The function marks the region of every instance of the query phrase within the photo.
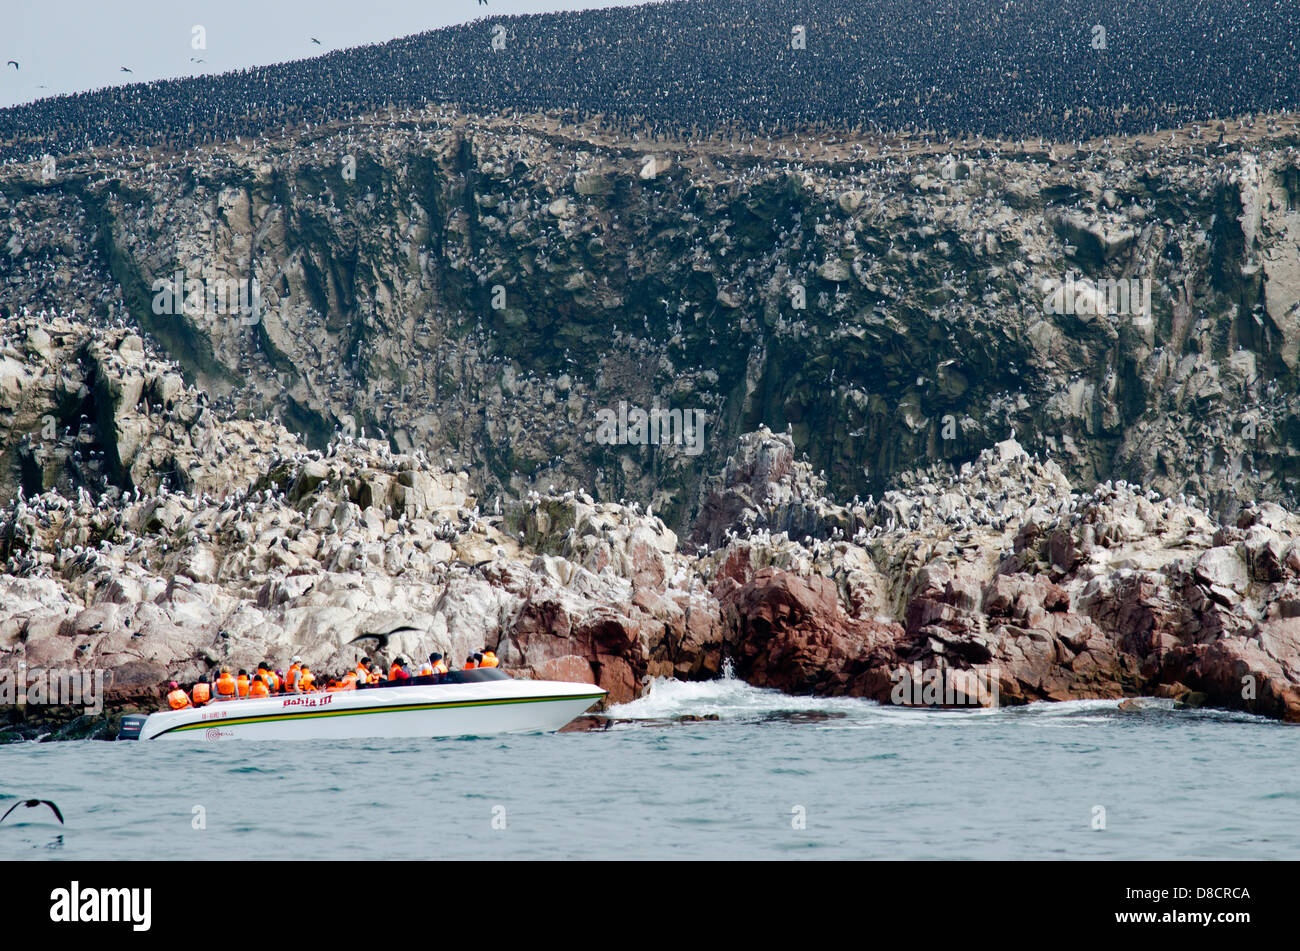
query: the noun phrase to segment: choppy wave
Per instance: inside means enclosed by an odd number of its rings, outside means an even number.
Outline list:
[[[773,719],[798,719],[798,714],[821,714],[838,720],[827,727],[856,728],[872,725],[916,723],[960,723],[1012,717],[1057,724],[1082,727],[1138,717],[1176,716],[1181,718],[1232,721],[1261,719],[1246,713],[1211,710],[1175,710],[1172,700],[1141,698],[1139,711],[1121,711],[1120,700],[1099,699],[1056,702],[1037,702],[1024,706],[958,709],[899,707],[860,698],[797,696],[766,688],[754,687],[737,678],[729,663],[715,680],[688,682],[659,677],[652,681],[645,696],[630,702],[611,706],[605,715],[616,720],[668,720],[686,717],[742,721]]]
[[[788,695],[774,689],[754,687],[737,678],[728,662],[721,674],[714,680],[689,682],[658,678],[652,681],[646,696],[630,702],[611,706],[606,715],[617,720],[662,720],[686,717],[744,721],[772,719],[799,719],[801,714],[833,718],[839,728],[858,727],[894,722],[946,720],[995,716],[1003,711],[992,709],[923,709],[882,705],[867,699],[844,697],[823,697]],[[1099,701],[1113,708],[1116,702]],[[1058,707],[1074,704],[1052,704]]]
[[[799,713],[821,713],[860,717],[878,706],[873,701],[851,698],[824,698],[786,695],[777,690],[754,687],[737,678],[728,663],[719,677],[713,680],[688,682],[656,677],[645,696],[631,702],[610,706],[608,716],[618,719],[649,720],[669,719],[686,716],[749,720]]]

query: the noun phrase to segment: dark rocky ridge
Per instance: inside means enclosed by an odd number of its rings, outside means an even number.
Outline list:
[[[727,127],[769,134],[799,128],[911,131],[1075,140],[1141,131],[1300,106],[1300,52],[1291,41],[1300,23],[1300,7],[1292,0],[1247,4],[1202,0],[1017,0],[877,0],[867,6],[853,0],[693,0],[628,7],[487,19],[309,59],[230,73],[99,90],[0,111],[0,159],[69,153],[112,142],[125,146],[186,148],[234,137],[281,136],[291,128],[341,121],[380,107],[419,108],[432,103],[487,110],[560,111],[647,134],[685,135]],[[804,26],[804,48],[794,49],[792,30]]]

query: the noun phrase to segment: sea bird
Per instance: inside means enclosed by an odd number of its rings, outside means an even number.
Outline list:
[[[420,632],[421,629],[410,626],[400,626],[386,633],[364,632],[355,637],[348,643],[355,643],[358,641],[369,638],[373,638],[377,640],[379,650],[386,650],[388,645],[388,639],[393,635],[405,631],[413,631]]]
[[[62,815],[56,804],[49,800],[35,799],[30,799],[17,802],[13,805],[5,812],[4,816],[0,816],[0,824],[8,817],[8,815],[21,805],[30,808],[36,807],[43,804],[48,806],[54,813],[60,824],[64,824],[64,820]]]

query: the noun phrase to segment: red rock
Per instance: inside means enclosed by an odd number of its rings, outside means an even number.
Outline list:
[[[807,579],[768,567],[757,573],[749,583],[729,593],[722,604],[728,627],[727,642],[734,652],[737,674],[754,685],[775,688],[794,693],[842,694],[859,692],[852,688],[853,681],[872,667],[873,654],[881,651],[881,657],[892,657],[891,645],[903,632],[898,625],[850,619],[842,611],[835,586],[829,579],[818,577]]]
[[[629,702],[639,696],[639,678],[629,663],[622,657],[598,654],[595,663],[598,672],[596,680],[597,684],[607,691],[606,703],[617,704]]]
[[[593,673],[591,664],[585,658],[571,654],[541,662],[533,666],[532,670],[536,679],[595,684],[596,678]]]

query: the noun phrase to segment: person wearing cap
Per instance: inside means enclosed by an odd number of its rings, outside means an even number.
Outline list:
[[[171,681],[168,686],[169,692],[166,698],[172,710],[177,710],[186,708],[192,705],[188,694],[182,689],[181,689],[176,681]]]
[[[445,675],[448,671],[448,667],[442,654],[438,652],[432,652],[429,656],[427,662],[421,669],[421,675],[433,675],[438,676]]]

